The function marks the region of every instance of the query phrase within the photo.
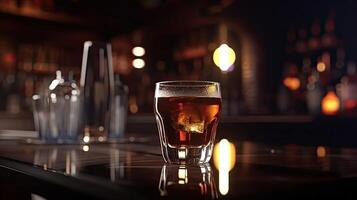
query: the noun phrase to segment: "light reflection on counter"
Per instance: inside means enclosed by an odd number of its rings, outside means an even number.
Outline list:
[[[332,166],[331,165],[331,158],[328,154],[329,150],[329,148],[324,146],[317,146],[316,149],[316,155],[317,159],[321,166],[321,170],[322,169],[325,171],[330,171]]]
[[[179,166],[178,171],[178,184],[187,184],[188,182],[188,175],[187,168],[184,166]]]
[[[67,175],[69,175],[74,176],[78,174],[78,169],[80,168],[79,163],[78,154],[77,150],[68,150],[62,151],[57,148],[45,148],[43,149],[39,149],[34,152],[34,157],[33,164],[41,167],[45,170],[50,170],[48,169],[54,170],[63,169],[63,172]]]
[[[43,146],[35,150],[32,162],[36,166],[43,168],[45,170],[54,170],[63,174],[73,176],[77,176],[81,172],[89,170],[92,165],[96,165],[101,166],[103,161],[109,164],[108,170],[107,177],[110,182],[115,182],[132,177],[132,170],[130,166],[132,166],[132,159],[133,153],[125,151],[125,153],[121,155],[121,150],[119,150],[117,146],[113,145],[106,149],[96,145],[82,144],[84,145],[78,145],[73,146],[65,145],[56,147],[48,146]],[[106,161],[102,160],[103,159],[103,155],[107,155]]]
[[[229,171],[233,169],[235,165],[236,159],[236,155],[235,146],[232,142],[231,144],[227,139],[222,139],[221,141],[214,146],[214,151],[213,158],[215,167],[218,169],[219,173],[219,190],[222,195],[227,195],[229,191]]]
[[[322,146],[318,146],[316,150],[317,157],[321,158],[326,157],[326,148]]]
[[[117,181],[124,178],[125,171],[124,164],[123,162],[120,162],[120,153],[119,149],[113,148],[111,148],[110,151],[110,180],[113,182]]]
[[[72,151],[66,151],[66,162],[65,173],[68,175],[75,176],[77,173],[78,163],[77,152],[74,150],[70,150]]]
[[[57,160],[58,154],[58,149],[56,148],[52,148],[54,149],[43,149],[35,151],[34,158],[34,162],[33,160],[34,165],[38,166],[42,166],[44,170],[50,169],[54,167]]]

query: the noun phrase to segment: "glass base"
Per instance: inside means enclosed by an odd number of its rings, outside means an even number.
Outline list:
[[[209,162],[211,158],[212,154],[212,152],[213,144],[208,144],[207,146],[201,147],[178,147],[180,148],[171,147],[167,145],[163,145],[162,148],[162,154],[164,158],[165,162],[173,164],[181,164],[196,165],[200,165]]]

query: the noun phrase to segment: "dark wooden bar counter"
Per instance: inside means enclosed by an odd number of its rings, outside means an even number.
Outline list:
[[[164,164],[156,137],[147,137],[145,142],[131,142],[119,144],[58,145],[31,145],[16,141],[0,141],[0,148],[0,199],[31,199],[31,195],[38,195],[48,199],[183,199],[273,199],[320,199],[325,197],[343,199],[355,199],[357,195],[355,188],[357,184],[357,149],[351,148],[332,148],[325,146],[300,146],[295,144],[279,145],[268,145],[247,141],[231,140],[236,149],[235,162],[227,180],[222,180],[216,164],[212,161],[202,172],[213,180],[205,185],[205,180],[197,178],[197,167],[191,166],[183,167]],[[175,183],[168,180],[173,176],[180,176],[180,169],[185,171],[184,182]],[[229,181],[228,187],[221,181]],[[167,189],[163,185],[163,181],[167,183]],[[180,187],[168,188],[176,185]],[[173,170],[179,168],[178,172]]]

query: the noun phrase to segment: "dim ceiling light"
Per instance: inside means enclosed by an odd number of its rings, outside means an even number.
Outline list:
[[[145,49],[143,47],[137,46],[133,48],[132,51],[133,55],[139,57],[143,56],[144,54],[145,56]]]
[[[137,58],[138,59],[134,59],[132,63],[133,67],[139,69],[143,68],[145,65],[145,61],[143,59]]]
[[[222,44],[214,51],[213,56],[213,60],[216,65],[224,72],[228,71],[233,64],[234,64],[236,57],[234,50],[226,44]]]

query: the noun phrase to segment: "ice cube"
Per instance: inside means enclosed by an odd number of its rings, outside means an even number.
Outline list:
[[[186,132],[197,133],[203,133],[204,131],[204,121],[202,122],[197,122],[186,124],[184,127]]]
[[[202,117],[202,113],[201,110],[194,106],[190,104],[186,104],[185,106],[182,106],[174,112],[178,113],[175,117],[174,115],[172,120],[174,128],[180,131],[192,133],[204,133],[205,127],[205,120],[203,115]]]
[[[205,122],[204,120],[202,121],[198,119],[199,118],[194,119],[190,116],[185,115],[183,114],[184,115],[179,115],[177,122],[178,124],[178,128],[182,131],[193,133],[202,133],[204,132],[204,128]]]

